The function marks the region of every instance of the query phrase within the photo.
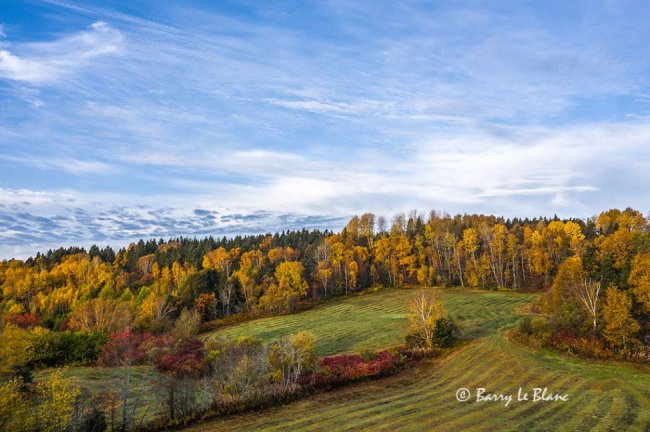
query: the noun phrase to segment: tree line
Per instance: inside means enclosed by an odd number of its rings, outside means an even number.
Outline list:
[[[589,219],[507,219],[486,215],[448,215],[433,211],[427,216],[414,212],[396,215],[389,224],[385,218],[369,213],[353,217],[341,232],[293,231],[276,234],[216,239],[210,237],[199,240],[186,238],[140,241],[118,251],[94,246],[87,251],[78,248],[60,249],[25,260],[9,260],[0,263],[0,273],[2,325],[27,329],[39,327],[40,331],[109,334],[128,328],[155,333],[167,332],[184,309],[197,311],[203,322],[241,317],[290,313],[300,307],[321,299],[346,294],[376,285],[395,286],[409,285],[474,287],[520,291],[552,290],[545,309],[553,310],[574,300],[577,306],[592,302],[592,310],[602,304],[610,287],[612,303],[617,292],[622,296],[617,302],[629,306],[629,316],[639,326],[633,338],[648,344],[647,314],[650,303],[648,276],[650,241],[648,219],[635,209],[608,210]],[[92,357],[94,339],[79,341],[87,344],[86,354]],[[593,287],[596,282],[601,288],[595,295],[585,286]],[[599,310],[585,313],[601,318]],[[579,292],[595,298],[581,299]],[[81,353],[77,362],[84,363],[84,357]]]

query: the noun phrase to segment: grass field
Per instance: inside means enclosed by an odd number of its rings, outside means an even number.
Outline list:
[[[393,289],[384,289],[377,292],[334,301],[304,312],[291,315],[259,319],[232,326],[206,334],[204,338],[219,336],[256,336],[266,341],[303,330],[311,331],[315,336],[318,355],[326,355],[348,352],[357,352],[365,348],[381,348],[403,343],[405,330],[407,326],[406,311],[406,303],[409,297],[415,294],[417,290]],[[470,291],[449,290],[445,294],[445,301],[452,317],[462,326],[464,337],[476,337],[493,332],[496,328],[516,318],[511,307],[530,301],[530,296],[514,296],[502,293],[481,292],[479,303]]]
[[[156,390],[160,384],[160,376],[152,367],[136,366],[131,369],[129,380],[129,391],[131,396],[130,403],[137,404],[137,416],[138,421],[153,419],[157,414],[159,402],[156,397]],[[123,381],[123,370],[115,368],[83,367],[68,367],[59,369],[64,377],[71,379],[73,383],[92,395],[104,394],[112,392],[120,392]],[[51,373],[53,369],[45,369],[35,373],[35,380],[43,379]]]
[[[333,392],[317,395],[279,408],[198,424],[189,429],[196,432],[265,430],[269,431],[368,430],[413,431],[433,430],[448,431],[496,430],[603,431],[650,431],[650,372],[640,367],[597,363],[568,358],[549,352],[531,350],[516,344],[506,337],[505,330],[517,322],[515,308],[532,297],[513,294],[452,291],[444,296],[450,313],[462,324],[465,337],[474,339],[445,358],[428,361],[390,378],[350,386]],[[227,334],[256,334],[262,337],[271,337],[301,329],[309,329],[315,333],[323,354],[400,343],[404,321],[404,300],[410,291],[387,291],[324,306],[298,315],[256,321],[227,329]],[[515,394],[520,386],[529,393],[535,387],[548,387],[549,391],[569,395],[568,402],[512,402],[506,408],[503,402],[475,402],[475,389],[480,386],[493,393]],[[472,390],[472,400],[462,403],[454,395],[461,386]]]

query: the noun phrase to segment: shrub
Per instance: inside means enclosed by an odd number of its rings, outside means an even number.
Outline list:
[[[544,343],[548,340],[550,336],[549,325],[547,319],[540,317],[538,317],[533,319],[531,324],[532,332],[535,338],[539,340],[540,342]]]
[[[454,335],[456,331],[456,327],[449,319],[445,318],[439,318],[436,323],[432,340],[434,346],[441,348],[445,348],[449,347],[453,343]]]
[[[26,329],[35,327],[40,325],[40,319],[38,315],[30,313],[26,313],[19,315],[13,315],[10,317],[10,321],[17,326]]]
[[[176,346],[166,352],[164,352],[154,360],[157,369],[162,372],[167,373],[177,378],[198,377],[204,369],[204,363],[205,351],[203,342],[197,339],[189,339],[182,341]]]
[[[402,363],[399,355],[388,351],[381,351],[375,355],[373,359],[364,360],[361,355],[356,354],[332,356],[321,359],[316,368],[316,372],[309,376],[304,377],[302,381],[318,387],[325,387],[343,384],[347,382],[373,377],[387,375],[397,370]]]
[[[31,364],[48,367],[66,365],[89,365],[95,363],[102,349],[109,339],[105,333],[92,333],[66,331],[62,332],[46,332],[40,333],[34,337],[30,353]]]
[[[149,336],[145,334],[141,334],[128,331],[115,333],[110,336],[110,340],[103,346],[97,360],[97,365],[101,367],[106,367],[129,366],[143,363],[147,356],[147,352],[143,349],[143,343]]]
[[[550,318],[548,322],[549,331],[553,332],[569,332],[576,335],[590,334],[590,328],[585,325],[588,317],[585,314],[583,310],[573,303],[563,303]]]
[[[533,332],[532,324],[532,320],[530,316],[525,316],[519,323],[519,332],[524,335],[530,336]]]
[[[367,361],[374,360],[378,357],[378,353],[374,350],[370,349],[364,349],[360,351],[360,356],[363,361]]]
[[[438,318],[435,322],[431,335],[430,340],[426,341],[422,332],[411,331],[405,335],[405,341],[408,348],[422,348],[430,351],[433,348],[444,348],[449,347],[453,343],[457,328],[449,318]]]

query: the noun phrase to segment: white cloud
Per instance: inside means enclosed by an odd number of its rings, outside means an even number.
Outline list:
[[[295,165],[286,165],[285,172],[265,171],[264,180],[253,186],[221,185],[216,201],[227,202],[235,206],[276,210],[296,209],[302,212],[320,214],[348,214],[370,210],[381,212],[393,212],[413,206],[422,209],[442,208],[457,211],[483,210],[521,216],[522,202],[526,202],[526,216],[549,214],[549,209],[569,215],[586,216],[603,206],[604,197],[609,197],[612,203],[642,207],[650,195],[640,185],[650,182],[650,124],[623,124],[601,125],[595,124],[564,129],[513,127],[509,137],[497,137],[478,130],[461,137],[439,136],[411,146],[398,161],[389,156],[375,155],[365,159],[360,153],[346,162],[323,162],[303,158]],[[623,190],[608,175],[615,171],[632,171],[639,184],[638,188]],[[276,154],[267,154],[265,160],[269,165],[282,164],[282,159],[275,161]],[[241,174],[249,174],[243,166]]]
[[[6,33],[4,31],[4,27],[1,23],[0,26],[0,37],[6,37]]]
[[[380,110],[384,111],[390,104],[386,102],[375,101],[371,100],[361,100],[350,103],[343,102],[323,101],[313,99],[309,100],[291,100],[269,99],[268,102],[272,104],[291,109],[307,111],[318,113],[358,114],[368,112]]]
[[[453,212],[484,212],[515,216],[591,216],[596,209],[631,206],[646,212],[650,194],[645,187],[650,181],[650,123],[583,126],[557,129],[512,127],[509,132],[498,137],[477,129],[465,137],[439,136],[413,144],[398,161],[390,155],[357,153],[354,159],[341,163],[264,150],[233,151],[223,160],[231,160],[230,165],[217,166],[216,171],[227,168],[245,177],[255,173],[259,178],[252,184],[231,183],[221,180],[180,180],[172,176],[167,181],[183,188],[160,188],[159,192],[145,196],[125,193],[82,192],[69,189],[51,190],[0,189],[0,216],[14,217],[18,221],[5,223],[5,243],[14,250],[17,244],[33,244],[31,252],[41,247],[35,237],[41,236],[51,244],[101,242],[144,236],[200,235],[204,233],[254,232],[302,226],[339,227],[341,220],[326,221],[328,217],[349,215],[369,211],[389,216],[401,211],[438,209]],[[638,183],[635,187],[625,178],[621,179],[626,188],[619,187],[616,178],[630,174]],[[257,218],[251,216],[261,209],[266,212]],[[160,209],[160,203],[168,203],[172,208]],[[284,215],[295,215],[291,223]]]
[[[7,49],[0,50],[0,77],[35,84],[46,84],[56,82],[88,64],[93,58],[116,53],[120,50],[123,39],[122,34],[105,23],[98,21],[91,25],[89,30],[84,31],[49,42],[19,44],[12,47],[11,51]]]
[[[15,162],[46,171],[67,188],[60,191],[0,194],[0,206],[30,204],[43,214],[65,214],[71,203],[95,215],[114,205],[124,207],[123,220],[154,219],[138,206],[152,207],[171,202],[176,210],[165,216],[182,220],[197,205],[213,210],[248,213],[258,210],[316,215],[345,215],[365,211],[389,214],[410,209],[489,212],[521,216],[560,213],[582,217],[606,207],[631,205],[645,211],[650,195],[644,188],[650,181],[650,118],[630,103],[631,117],[624,118],[631,97],[640,105],[648,99],[646,19],[635,14],[633,24],[605,26],[599,9],[576,20],[557,11],[559,22],[538,20],[528,6],[510,8],[507,18],[492,8],[453,5],[432,9],[408,4],[325,2],[314,6],[336,38],[326,37],[297,19],[278,26],[277,21],[251,21],[161,3],[156,14],[166,25],[105,9],[90,8],[55,0],[48,3],[85,22],[98,21],[86,30],[43,43],[0,43],[0,77],[21,82],[0,89],[11,109],[0,111],[0,146],[7,146],[0,169]],[[132,177],[134,182],[85,182],[83,187],[103,189],[90,194],[72,190],[79,186],[53,170],[76,174],[108,173]],[[134,233],[134,229],[98,223],[98,230],[115,235]],[[4,186],[19,188],[23,183],[1,178]],[[631,124],[596,122],[604,117]]]
[[[27,156],[18,156],[0,155],[0,160],[18,163],[42,169],[59,169],[69,173],[77,175],[95,174],[114,174],[118,169],[113,165],[104,162],[93,160],[86,160],[71,158],[61,158],[57,157],[49,158],[43,158]]]

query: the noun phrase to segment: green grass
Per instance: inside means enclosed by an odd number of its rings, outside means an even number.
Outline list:
[[[302,431],[361,430],[417,431],[428,430],[461,431],[505,430],[566,431],[650,431],[650,374],[646,368],[571,359],[551,352],[532,350],[514,343],[506,337],[505,330],[517,322],[516,307],[531,300],[531,296],[502,293],[451,291],[444,296],[452,316],[460,322],[465,338],[475,338],[445,358],[424,362],[393,377],[354,385],[332,392],[320,394],[279,408],[221,419],[193,426],[190,430],[200,432],[228,430]],[[322,354],[400,343],[404,324],[404,300],[412,291],[391,290],[328,305],[297,315],[257,321],[233,327],[224,332],[230,334],[256,334],[262,337],[271,337],[301,329],[311,329],[323,345]],[[512,402],[507,408],[496,402],[458,402],[454,396],[460,386],[474,390],[481,386],[494,393],[515,393],[520,385],[526,392],[535,387],[548,387],[550,391],[569,395],[568,402]]]
[[[406,311],[408,298],[416,294],[416,290],[396,289],[384,289],[377,292],[334,301],[304,312],[291,315],[259,319],[232,326],[206,334],[204,338],[219,336],[237,337],[242,336],[255,336],[267,341],[303,330],[312,332],[315,336],[318,356],[349,352],[357,352],[365,348],[382,348],[403,343],[405,330],[407,326]],[[481,303],[474,302],[474,297],[466,291],[450,290],[445,294],[445,300],[452,316],[459,322],[468,337],[476,337],[490,332],[501,325],[512,321],[515,317],[511,307],[529,300],[529,296],[514,296],[503,293],[481,293]],[[481,310],[485,306],[490,308],[489,314]]]
[[[89,395],[95,396],[112,392],[119,393],[122,387],[123,370],[116,368],[82,367],[67,367],[59,369],[64,377],[69,379]],[[129,383],[130,403],[137,403],[137,409],[136,416],[138,421],[143,419],[148,420],[152,419],[156,416],[158,409],[158,402],[156,398],[156,390],[160,384],[160,376],[152,367],[136,366],[130,371]],[[35,373],[34,380],[41,380],[47,377],[54,369],[45,369]]]

